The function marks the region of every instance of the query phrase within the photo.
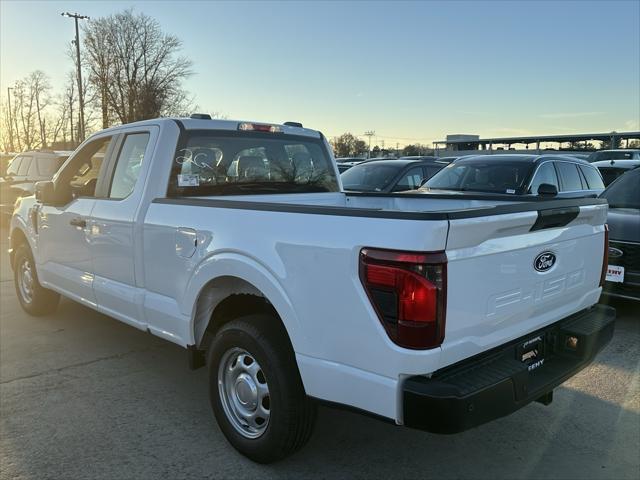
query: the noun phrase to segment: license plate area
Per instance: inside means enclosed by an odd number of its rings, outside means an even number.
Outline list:
[[[624,283],[624,267],[620,266],[612,265],[608,265],[606,276],[606,281],[617,283]]]
[[[540,367],[544,364],[545,350],[545,334],[541,333],[519,344],[516,350],[516,359],[528,366],[527,367],[528,371],[532,371]]]

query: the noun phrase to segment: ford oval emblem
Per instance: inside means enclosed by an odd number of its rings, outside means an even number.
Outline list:
[[[535,270],[539,272],[543,272],[547,271],[553,267],[556,261],[556,258],[555,254],[549,251],[546,251],[541,253],[535,258],[534,262],[534,266]]]
[[[614,258],[619,258],[623,256],[623,251],[619,249],[613,247],[609,247],[608,249],[608,253],[609,257]]]

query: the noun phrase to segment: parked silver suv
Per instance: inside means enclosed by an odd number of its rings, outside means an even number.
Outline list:
[[[19,154],[13,158],[7,168],[6,174],[0,178],[0,213],[2,222],[10,217],[13,211],[13,207],[17,198],[33,194],[36,181],[50,180],[71,153],[66,151],[29,151]]]

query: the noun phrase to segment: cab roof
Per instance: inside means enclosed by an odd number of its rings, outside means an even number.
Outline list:
[[[166,117],[146,120],[118,126],[107,129],[115,131],[125,127],[159,125],[169,123],[177,124],[181,129],[190,130],[221,130],[236,131],[240,130],[240,125],[245,124],[258,125],[265,126],[265,125],[278,127],[281,133],[292,135],[297,135],[306,136],[314,138],[322,138],[321,132],[303,127],[267,122],[219,119],[176,117]]]

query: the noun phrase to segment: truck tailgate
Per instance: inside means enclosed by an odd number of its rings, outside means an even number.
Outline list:
[[[599,285],[604,251],[606,205],[589,205],[553,210],[541,208],[537,211],[451,220],[446,249],[448,264],[447,308],[445,338],[442,348],[441,366],[446,366],[524,335],[597,303],[600,293]]]

